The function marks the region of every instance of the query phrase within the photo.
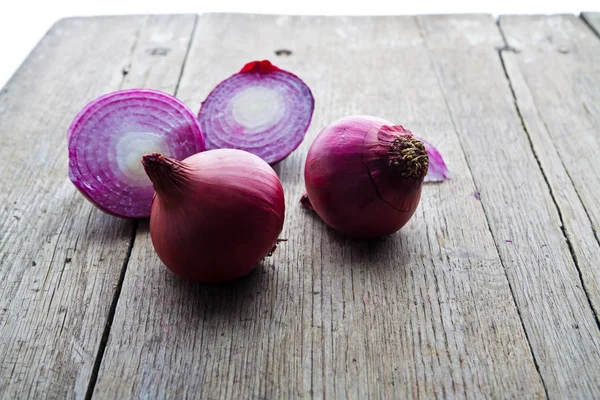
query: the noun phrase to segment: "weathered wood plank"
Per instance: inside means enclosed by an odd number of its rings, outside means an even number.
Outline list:
[[[594,31],[600,38],[600,12],[585,12],[581,14],[581,16],[586,22]]]
[[[600,39],[577,17],[571,15],[539,18],[533,17],[503,17],[500,24],[513,50],[501,53],[516,96],[517,103],[539,161],[551,186],[554,197],[560,209],[564,228],[574,252],[585,289],[596,312],[596,318],[600,317],[600,270],[597,266],[600,259],[600,245],[597,234],[600,224],[600,208],[596,198],[600,188],[600,174],[595,166],[597,155],[600,150],[600,109],[596,106],[600,100]],[[527,40],[530,28],[543,33],[545,40]],[[557,43],[553,38],[562,38]]]
[[[561,229],[561,221],[547,184],[532,151],[527,134],[520,121],[502,65],[498,51],[487,44],[467,49],[453,48],[446,37],[428,33],[442,29],[466,29],[473,24],[472,18],[445,16],[420,18],[438,77],[451,112],[454,126],[459,135],[493,235],[515,297],[524,325],[549,396],[561,398],[593,397],[600,389],[600,332],[567,243]],[[588,42],[574,29],[573,34],[553,37],[553,41],[576,47],[586,47]],[[521,44],[530,40],[544,42],[545,33],[540,31],[539,26],[526,22],[527,33],[523,35]],[[563,104],[555,102],[554,112],[562,112],[570,109]],[[492,27],[495,23],[490,17],[486,23]],[[516,42],[509,39],[510,46],[517,46]]]
[[[76,18],[58,21],[0,94],[0,159],[4,160],[0,174],[0,233],[0,398],[83,398],[86,393],[119,277],[132,240],[134,223],[108,216],[97,210],[78,193],[67,177],[67,162],[66,130],[75,113],[92,98],[123,86],[157,86],[174,91],[196,16],[167,16],[153,17],[128,17]],[[146,52],[151,45],[169,47],[172,51],[165,56],[150,58]],[[129,74],[123,79],[122,67],[130,65]],[[137,73],[143,68],[143,78]]]
[[[413,17],[373,18],[337,18],[224,15],[202,15],[199,21],[178,94],[190,107],[198,107],[212,87],[253,59],[268,58],[303,77],[314,92],[317,104],[310,134],[298,150],[276,167],[285,187],[287,211],[283,235],[289,241],[248,277],[228,285],[206,287],[188,284],[169,273],[155,255],[145,225],[136,238],[95,391],[101,397],[289,398],[294,397],[378,398],[435,397],[544,397],[544,391],[481,204],[474,196],[475,186],[418,25]],[[318,218],[299,209],[298,200],[303,191],[302,170],[306,152],[321,127],[346,114],[373,114],[401,123],[439,145],[455,175],[447,184],[426,186],[418,213],[404,231],[383,241],[365,242],[344,238],[326,228]],[[458,27],[477,41],[488,41],[493,30],[475,18],[472,27],[462,21]],[[291,57],[275,57],[274,50],[292,50]],[[512,124],[519,122],[513,109]],[[499,85],[506,85],[503,75]]]

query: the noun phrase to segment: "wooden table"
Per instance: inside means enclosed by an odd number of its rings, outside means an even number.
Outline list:
[[[68,18],[56,23],[0,94],[0,396],[4,398],[304,398],[593,398],[600,394],[600,167],[600,14],[545,16],[501,16],[498,23],[488,15],[396,17],[305,17],[210,14],[189,15]],[[316,106],[313,122],[303,145],[276,168],[285,187],[287,211],[283,236],[289,240],[248,277],[224,286],[195,286],[173,276],[160,262],[152,249],[147,221],[120,220],[98,211],[78,193],[67,177],[66,129],[77,111],[92,98],[120,88],[149,87],[176,94],[194,110],[218,82],[236,72],[247,61],[267,58],[302,77],[314,91]],[[303,161],[314,136],[329,122],[348,114],[371,114],[403,124],[439,147],[454,175],[449,182],[426,185],[418,212],[400,233],[381,241],[360,241],[341,237],[297,204],[303,189]]]

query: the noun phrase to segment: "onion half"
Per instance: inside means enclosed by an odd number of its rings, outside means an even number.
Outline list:
[[[78,113],[67,131],[69,155],[69,177],[82,194],[103,211],[116,216],[130,218],[149,217],[154,189],[141,163],[142,156],[149,153],[159,152],[176,160],[181,160],[205,149],[204,138],[193,113],[180,101],[169,94],[154,90],[140,89],[132,89],[109,93],[91,102]]]
[[[206,149],[228,148],[244,150],[260,157],[271,165],[285,158],[301,144],[310,124],[314,108],[314,99],[308,86],[298,76],[280,69],[266,60],[252,62],[245,65],[240,72],[223,81],[213,90],[202,104],[198,117],[201,129],[206,138]]]

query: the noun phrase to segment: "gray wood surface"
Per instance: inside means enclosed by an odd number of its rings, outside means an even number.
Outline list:
[[[600,12],[584,12],[581,16],[582,18],[599,37],[600,37]]]
[[[134,233],[134,223],[109,216],[97,210],[78,193],[67,177],[67,157],[66,131],[73,117],[87,102],[100,95],[124,86],[142,86],[157,87],[174,91],[196,16],[141,17],[78,18],[61,20],[54,26],[3,90],[0,96],[0,157],[3,161],[0,182],[0,264],[0,396],[7,398],[83,398],[88,388],[104,329]],[[163,56],[151,56],[153,46],[169,47],[172,51]],[[122,71],[128,65],[129,74],[124,77]]]
[[[527,134],[522,125],[505,75],[497,48],[502,44],[498,31],[489,45],[480,44],[462,52],[452,47],[452,37],[440,35],[440,39],[430,44],[433,61],[451,113],[454,126],[459,135],[493,235],[510,283],[527,334],[547,391],[551,397],[590,397],[600,389],[600,336],[597,323],[561,227],[561,221],[547,184],[532,151]],[[461,20],[466,27],[474,26],[473,22],[456,17],[423,18],[426,30],[456,29]],[[573,44],[584,45],[586,40],[573,31]],[[528,37],[542,36],[532,25]],[[489,17],[486,24],[493,27],[494,21]],[[438,23],[428,24],[429,19]]]
[[[474,397],[491,397],[495,394],[541,396],[545,393],[533,361],[512,295],[480,203],[472,194],[476,190],[419,26],[414,18],[312,18],[227,15],[208,15],[200,17],[178,95],[189,105],[199,105],[213,87],[252,58],[268,58],[303,77],[314,92],[317,104],[311,131],[299,150],[277,167],[286,191],[287,209],[284,236],[289,240],[261,268],[245,280],[222,288],[192,286],[171,276],[156,258],[147,232],[136,239],[95,392],[110,397],[125,393],[127,397],[194,395],[203,398],[238,398],[245,395],[262,398],[303,396],[330,397]],[[403,124],[439,145],[455,175],[447,184],[426,186],[420,211],[404,231],[384,241],[367,243],[345,239],[326,229],[323,223],[297,206],[303,190],[302,169],[305,154],[313,138],[325,124],[346,114],[375,114]],[[501,40],[494,25],[479,24],[480,17],[460,22],[455,42],[468,49],[467,39],[489,44],[489,29]],[[283,48],[293,51],[290,57],[274,59],[274,51]],[[485,49],[496,56],[497,67],[501,67],[492,43]],[[264,40],[247,41],[257,34]]]
[[[562,221],[587,293],[598,317],[600,313],[600,243],[597,233],[600,228],[600,207],[596,197],[600,190],[600,173],[596,165],[600,147],[600,48],[600,41],[592,30],[581,19],[571,15],[541,18],[520,16],[501,17],[500,26],[506,37],[511,50],[502,53],[524,123],[528,132],[538,160],[552,189],[553,196],[560,209]],[[529,35],[531,30],[539,33],[535,36]]]
[[[213,14],[198,16],[146,16],[67,19],[56,24],[0,94],[0,159],[4,160],[0,178],[0,397],[199,398],[434,398],[592,398],[600,389],[600,332],[594,310],[599,304],[598,204],[593,203],[598,177],[591,165],[598,141],[600,77],[599,40],[582,20],[572,16],[502,17],[499,25],[488,15],[401,17],[306,17]],[[194,112],[214,86],[253,59],[268,59],[304,78],[316,97],[316,110],[307,138],[296,152],[276,166],[286,193],[285,243],[249,276],[227,285],[197,286],[175,277],[160,262],[152,248],[146,220],[134,223],[105,215],[86,202],[68,180],[65,132],[74,114],[90,99],[118,88],[151,87],[177,94]],[[438,146],[452,171],[451,181],[425,185],[419,210],[400,233],[379,241],[359,241],[340,236],[297,204],[303,188],[302,170],[306,152],[322,126],[348,114],[372,114],[401,124]],[[591,26],[598,14],[584,15]],[[290,55],[274,55],[280,49],[292,51]]]

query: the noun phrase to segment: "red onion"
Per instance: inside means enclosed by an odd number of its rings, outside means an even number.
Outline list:
[[[206,149],[228,148],[241,149],[257,155],[270,164],[278,163],[297,148],[302,141],[310,124],[314,107],[314,99],[308,86],[297,76],[272,65],[268,60],[250,62],[238,73],[221,82],[209,95],[202,105],[198,118],[202,131],[206,138]]]
[[[323,129],[310,148],[305,165],[305,180],[307,192],[301,201],[304,206],[315,211],[331,227],[343,233],[357,237],[370,238],[390,235],[406,224],[417,208],[420,198],[423,180],[429,168],[435,172],[435,180],[447,177],[447,170],[438,152],[430,145],[430,157],[423,142],[401,126],[396,126],[382,119],[364,116],[353,116],[340,119]]]
[[[151,212],[150,227],[151,238],[156,252],[165,265],[177,275],[193,281],[207,283],[227,281],[247,274],[268,254],[274,249],[283,226],[285,209],[283,188],[274,170],[260,158],[244,151],[229,149],[221,149],[196,154],[180,162],[157,154],[145,155],[141,161],[156,190]]]
[[[135,218],[149,216],[154,190],[140,163],[140,159],[145,154],[159,151],[176,159],[182,159],[198,152],[204,150],[204,140],[194,115],[181,101],[168,94],[153,90],[132,89],[114,92],[103,96],[93,101],[80,111],[72,123],[67,133],[69,153],[69,177],[82,194],[103,211],[117,216]]]

